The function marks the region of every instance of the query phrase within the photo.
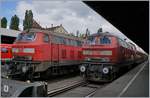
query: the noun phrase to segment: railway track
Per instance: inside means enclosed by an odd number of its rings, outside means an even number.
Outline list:
[[[88,94],[85,96],[83,97],[91,97],[95,94],[97,90],[103,87],[104,87],[104,85],[102,86],[101,84],[100,86],[96,86],[93,91],[92,91]],[[87,86],[90,87],[92,86]]]
[[[48,96],[51,97],[61,93],[65,92],[69,90],[80,86],[85,84],[85,81],[78,81],[71,84],[72,85],[67,85],[63,87],[49,91],[48,92]]]
[[[88,82],[83,81],[85,82],[81,83],[77,84],[79,85],[73,84],[73,85],[69,87],[69,85],[67,88],[67,86],[63,88],[54,90],[55,91],[50,91],[53,92],[54,92],[54,95],[52,92],[52,96],[51,94],[48,96],[59,97],[92,97],[98,89],[102,88],[107,85],[105,84],[92,84]]]

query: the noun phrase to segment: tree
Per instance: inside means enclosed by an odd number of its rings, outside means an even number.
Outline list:
[[[6,28],[7,26],[7,20],[4,16],[1,20],[1,26],[2,28]]]
[[[19,30],[19,19],[17,15],[13,15],[15,16],[12,16],[10,25],[10,29],[17,30]]]
[[[25,15],[25,20],[24,18],[23,23],[24,29],[23,27],[24,30],[32,28],[33,20],[33,14],[31,10],[26,10]]]

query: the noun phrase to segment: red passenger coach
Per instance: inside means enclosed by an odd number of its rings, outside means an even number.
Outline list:
[[[10,44],[0,44],[0,49],[1,49],[0,53],[1,57],[1,61],[2,65],[3,65],[11,61],[12,57],[12,45]]]
[[[104,82],[111,81],[114,79],[121,68],[131,68],[132,64],[137,63],[138,60],[139,62],[139,59],[137,59],[137,52],[139,55],[139,53],[136,49],[135,45],[127,42],[109,33],[97,33],[88,37],[85,41],[83,45],[83,49],[84,63],[80,68],[81,73],[85,79],[95,81],[102,81]],[[143,56],[142,55],[140,59],[140,63],[143,59]]]
[[[48,75],[63,74],[69,72],[73,72],[74,70],[78,70],[78,65],[80,65],[82,63],[83,59],[82,53],[82,49],[81,45],[82,43],[81,39],[65,34],[51,32],[47,30],[31,29],[30,28],[29,32],[24,31],[24,32],[20,34],[13,45],[12,52],[13,50],[13,64],[11,68],[9,76],[15,77],[17,76],[24,77],[28,79],[33,79],[31,78],[36,77],[43,76],[48,77]]]

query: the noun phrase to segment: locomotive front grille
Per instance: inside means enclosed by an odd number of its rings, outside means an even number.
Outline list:
[[[101,64],[91,64],[88,66],[87,73],[87,77],[88,79],[97,81],[100,80],[105,80],[109,79],[109,76],[110,72],[107,74],[104,73],[103,70],[106,66],[109,66],[107,65],[103,64],[105,65]]]

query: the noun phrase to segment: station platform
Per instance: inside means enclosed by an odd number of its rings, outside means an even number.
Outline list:
[[[105,87],[99,90],[97,90],[97,92],[92,96],[95,97],[149,97],[149,62],[147,61],[137,66],[133,69],[128,72],[124,75],[114,81]]]

